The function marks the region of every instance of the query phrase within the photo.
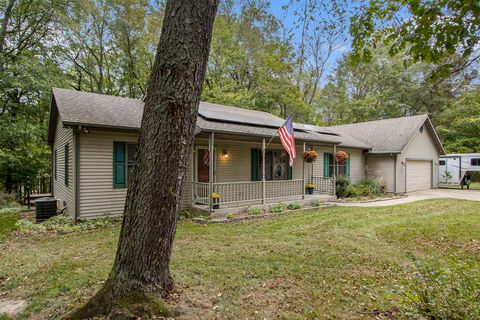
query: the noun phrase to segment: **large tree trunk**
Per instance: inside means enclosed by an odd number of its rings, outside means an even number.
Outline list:
[[[180,1],[168,0],[160,40],[146,98],[135,165],[129,185],[119,243],[113,268],[103,288],[85,305],[70,314],[67,318],[78,319],[107,314],[123,303],[136,303],[153,295],[165,296],[174,288],[169,265],[179,209],[187,167],[190,158],[201,90],[204,81],[214,20],[219,0],[184,0]]]

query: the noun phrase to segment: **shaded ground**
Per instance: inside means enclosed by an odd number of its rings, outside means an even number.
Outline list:
[[[480,214],[477,203],[452,199],[423,201],[400,206],[376,208],[354,208],[340,207],[259,221],[228,225],[198,225],[184,220],[179,224],[172,264],[172,269],[178,289],[169,302],[179,307],[184,314],[183,319],[370,319],[381,314],[388,314],[395,309],[391,290],[402,280],[402,271],[408,268],[412,256],[422,259],[449,255],[480,260]],[[116,248],[119,227],[115,226],[93,231],[56,235],[11,237],[0,245],[0,298],[20,297],[27,298],[28,306],[21,318],[42,319],[55,318],[83,302],[99,288],[109,272]]]

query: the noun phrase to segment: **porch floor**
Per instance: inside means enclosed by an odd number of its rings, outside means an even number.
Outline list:
[[[250,203],[234,203],[220,204],[220,208],[213,211],[211,215],[218,216],[223,216],[232,213],[236,213],[244,211],[250,209],[254,208],[259,209],[268,209],[273,206],[277,204],[282,204],[299,203],[302,207],[310,204],[313,200],[317,200],[321,202],[327,202],[336,200],[335,196],[328,194],[305,194],[305,198],[297,197],[278,199],[267,199],[265,204],[257,203],[259,202],[248,204]],[[195,204],[192,208],[197,211],[208,213],[209,209],[208,205],[199,204]]]

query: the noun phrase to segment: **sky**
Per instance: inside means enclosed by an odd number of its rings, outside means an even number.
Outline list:
[[[282,8],[282,7],[289,4],[293,2],[299,4],[295,1],[287,0],[274,0],[270,2],[270,12],[279,19],[284,22],[287,27],[293,27],[295,23],[296,19],[292,12],[295,8],[289,7],[289,13],[287,16]],[[337,60],[341,58],[344,53],[349,51],[351,47],[351,41],[348,32],[348,28],[345,31],[345,41],[341,43],[332,55],[328,61],[326,66],[325,75],[331,74],[334,70]],[[300,38],[300,32],[296,32],[296,38],[298,42]],[[326,81],[325,76],[322,80],[323,85]],[[298,2],[303,3],[303,0]],[[352,3],[354,1],[349,1]]]

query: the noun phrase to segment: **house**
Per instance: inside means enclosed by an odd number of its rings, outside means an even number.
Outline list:
[[[390,192],[404,192],[437,186],[438,161],[439,155],[444,153],[441,143],[427,115],[378,121],[326,128],[305,124],[294,124],[297,154],[293,167],[288,166],[288,157],[276,136],[269,145],[268,142],[285,120],[268,113],[202,102],[200,103],[191,160],[185,181],[182,207],[211,208],[211,196],[213,192],[220,194],[220,202],[223,207],[271,203],[305,198],[305,183],[315,184],[314,198],[328,199],[335,195],[335,180],[337,175],[348,175],[353,182],[357,182],[368,176],[385,178]],[[93,218],[106,215],[122,215],[126,195],[129,173],[134,164],[134,157],[143,109],[143,102],[139,100],[54,88],[52,92],[48,137],[52,150],[52,165],[53,195],[58,198],[61,206],[75,219]],[[316,150],[319,156],[313,163],[304,163],[301,156],[306,149]],[[341,149],[350,155],[349,159],[338,164],[333,161],[333,154]],[[262,153],[265,145],[265,158]]]
[[[447,184],[460,184],[464,177],[467,172],[480,172],[480,153],[469,153],[467,154],[447,154],[440,157],[439,164],[439,182]]]

